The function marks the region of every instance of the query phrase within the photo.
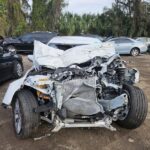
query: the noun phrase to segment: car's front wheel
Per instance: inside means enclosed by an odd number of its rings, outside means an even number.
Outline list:
[[[39,124],[39,114],[34,112],[33,110],[38,107],[38,105],[35,96],[28,90],[22,89],[24,90],[19,91],[15,97],[13,103],[12,103],[13,121],[13,125],[15,133],[17,137],[22,139],[30,137],[37,131]]]
[[[124,128],[130,129],[134,129],[138,127],[143,123],[146,118],[148,109],[148,102],[143,91],[140,88],[129,85],[124,85],[124,90],[125,92],[128,96],[128,110],[126,111],[127,113],[124,117],[120,118],[121,119],[117,121],[117,124]]]
[[[137,48],[133,48],[130,53],[132,57],[133,56],[138,56],[140,54],[140,50]]]

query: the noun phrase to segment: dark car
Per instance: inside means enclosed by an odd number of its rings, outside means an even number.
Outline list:
[[[2,47],[0,47],[0,83],[2,83],[2,82],[11,78],[20,78],[23,74],[23,68],[22,57],[11,52],[8,52],[4,51]]]
[[[32,53],[34,46],[33,47],[34,43],[33,45],[34,40],[37,40],[45,44],[54,37],[57,36],[57,33],[48,32],[44,32],[40,31],[42,32],[37,32],[27,33],[21,36],[14,38],[5,38],[3,44],[3,46],[7,49],[11,51],[15,51],[14,50],[18,52],[30,52]]]

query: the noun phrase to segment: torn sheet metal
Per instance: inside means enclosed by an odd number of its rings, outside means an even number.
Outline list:
[[[64,51],[51,47],[48,46],[38,41],[35,41],[34,44],[34,66],[38,67],[41,66],[46,66],[46,67],[54,69],[60,67],[66,67],[73,64],[78,64],[83,63],[97,56],[104,57],[110,57],[116,54],[115,48],[109,43],[105,43],[101,45],[94,45],[78,46],[70,49],[66,51]]]

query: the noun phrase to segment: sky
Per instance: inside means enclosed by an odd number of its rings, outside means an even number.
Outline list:
[[[66,9],[65,7],[64,12],[70,11],[68,12],[76,13],[81,15],[85,13],[90,13],[95,14],[100,13],[100,15],[103,11],[103,9],[104,7],[111,8],[112,4],[115,1],[113,0],[66,0],[67,3],[68,1],[68,6],[66,6]]]

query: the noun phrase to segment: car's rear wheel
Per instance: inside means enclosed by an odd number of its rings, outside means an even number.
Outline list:
[[[133,48],[130,53],[132,57],[133,56],[138,56],[140,54],[140,50],[137,48]]]
[[[128,85],[124,85],[124,91],[127,93],[128,97],[128,111],[125,112],[128,112],[126,116],[121,119],[117,121],[117,124],[124,128],[130,129],[134,129],[140,126],[144,121],[147,115],[148,107],[148,103],[143,91],[140,88]]]
[[[18,78],[22,77],[23,73],[23,66],[20,62],[16,61],[14,63],[14,72],[13,70],[14,74],[14,78]]]
[[[38,105],[35,96],[28,90],[24,90],[19,91],[15,97],[13,103],[12,103],[13,121],[13,125],[15,133],[17,137],[22,139],[25,138],[31,137],[37,130],[39,125],[39,114],[34,112],[33,110],[38,107]]]

